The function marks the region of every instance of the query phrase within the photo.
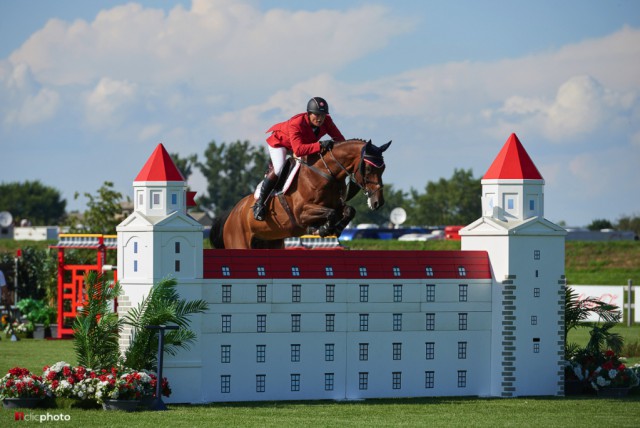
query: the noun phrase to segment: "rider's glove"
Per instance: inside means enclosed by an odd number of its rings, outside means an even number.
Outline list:
[[[319,142],[320,146],[322,150],[330,150],[333,148],[334,142],[333,140],[324,140]]]

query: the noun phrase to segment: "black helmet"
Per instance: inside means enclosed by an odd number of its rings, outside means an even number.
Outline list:
[[[329,107],[327,102],[323,98],[319,97],[314,97],[309,100],[307,106],[307,112],[317,114],[329,114]]]

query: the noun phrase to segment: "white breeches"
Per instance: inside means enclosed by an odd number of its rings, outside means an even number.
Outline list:
[[[268,146],[273,168],[274,173],[279,176],[284,166],[286,159],[287,153],[287,149],[283,147],[273,148],[275,147]]]

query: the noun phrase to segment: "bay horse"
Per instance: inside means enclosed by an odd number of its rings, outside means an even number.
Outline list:
[[[361,190],[366,194],[369,209],[376,210],[384,205],[382,176],[385,166],[382,153],[389,147],[391,141],[379,147],[368,141],[353,139],[335,143],[331,150],[294,160],[302,164],[286,192],[271,196],[266,204],[267,212],[265,221],[256,221],[253,215],[254,195],[248,195],[238,202],[228,214],[215,218],[209,238],[214,248],[240,249],[263,248],[284,248],[284,238],[297,237],[305,234],[316,233],[323,237],[330,235],[339,235],[355,215],[355,209],[345,203]]]

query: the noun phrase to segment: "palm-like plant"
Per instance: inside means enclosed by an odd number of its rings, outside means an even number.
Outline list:
[[[196,337],[195,333],[188,328],[190,323],[189,315],[206,311],[208,304],[203,300],[188,301],[181,299],[176,290],[177,280],[172,278],[165,278],[153,286],[148,294],[136,308],[132,308],[124,318],[124,324],[132,327],[132,337],[129,347],[125,353],[125,366],[137,370],[153,370],[156,366],[157,362],[158,330],[148,330],[145,326],[174,324],[180,327],[176,330],[166,331],[164,338],[164,350],[174,356],[180,348],[189,349],[189,345],[195,341]]]
[[[74,347],[79,365],[95,369],[110,369],[118,364],[120,360],[119,345],[119,335],[122,329],[123,323],[110,308],[110,303],[121,294],[122,289],[118,282],[110,286],[104,283],[102,275],[90,270],[85,276],[85,283],[87,287],[87,301],[73,323],[74,337]]]

